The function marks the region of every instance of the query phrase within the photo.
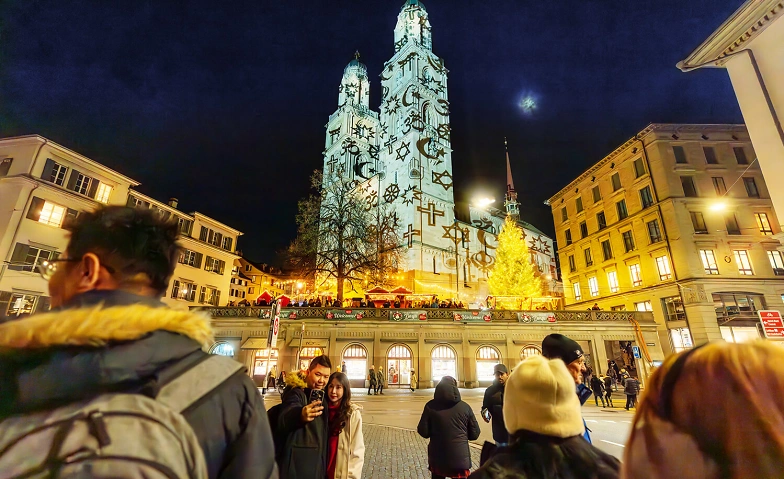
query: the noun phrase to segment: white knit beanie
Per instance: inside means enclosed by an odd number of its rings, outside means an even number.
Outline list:
[[[526,430],[545,435],[565,438],[584,434],[584,425],[581,414],[580,403],[577,395],[575,382],[562,360],[558,359],[549,360],[541,355],[529,357],[516,366],[506,381],[503,404],[503,415],[507,430],[512,434],[520,430]]]

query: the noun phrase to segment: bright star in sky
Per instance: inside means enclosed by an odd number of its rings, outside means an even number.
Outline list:
[[[530,94],[525,94],[519,103],[519,107],[525,115],[529,116],[533,115],[534,111],[537,107],[537,103],[535,98]]]

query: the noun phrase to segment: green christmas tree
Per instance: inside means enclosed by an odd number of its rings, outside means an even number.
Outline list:
[[[498,244],[496,252],[495,262],[490,273],[488,282],[491,295],[498,296],[537,297],[542,295],[542,283],[537,269],[531,261],[531,256],[524,238],[524,232],[514,221],[507,217],[502,230],[498,236]]]

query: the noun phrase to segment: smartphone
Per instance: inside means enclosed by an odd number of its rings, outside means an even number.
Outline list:
[[[488,421],[491,419],[491,415],[488,409],[485,409],[481,411],[481,413],[484,419]]]
[[[324,399],[325,394],[324,390],[312,389],[310,394],[309,403],[316,401],[320,403],[322,403]]]

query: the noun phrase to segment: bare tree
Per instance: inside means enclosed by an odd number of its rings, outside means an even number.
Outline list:
[[[364,194],[360,184],[339,174],[326,177],[317,169],[311,177],[311,186],[316,192],[299,202],[297,218],[298,236],[290,245],[288,250],[292,265],[302,277],[314,277],[318,286],[331,279],[336,282],[338,299],[342,301],[346,280],[353,288],[355,283],[366,279],[373,285],[387,284],[389,275],[397,271],[401,254],[401,247],[396,214]]]

